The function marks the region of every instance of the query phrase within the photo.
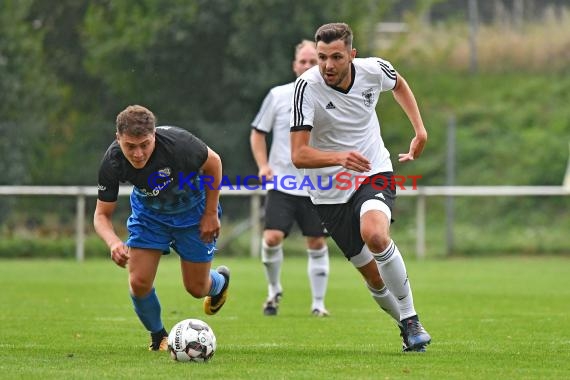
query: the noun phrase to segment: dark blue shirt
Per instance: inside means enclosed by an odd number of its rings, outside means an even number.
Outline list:
[[[189,132],[177,127],[163,126],[156,128],[155,148],[148,161],[143,169],[137,169],[132,166],[123,154],[117,141],[113,142],[106,151],[101,163],[98,180],[98,199],[107,202],[116,202],[120,183],[128,183],[134,186],[130,201],[134,209],[145,209],[154,213],[170,215],[192,211],[202,214],[205,197],[204,186],[199,186],[198,181],[200,170],[209,155],[206,144]]]

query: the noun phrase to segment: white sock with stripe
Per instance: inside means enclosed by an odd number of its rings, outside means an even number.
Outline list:
[[[324,301],[328,284],[329,266],[329,255],[328,248],[326,245],[321,249],[317,250],[309,249],[307,250],[308,256],[308,261],[307,270],[311,287],[312,299],[312,303],[311,310],[317,309],[322,310],[326,309]]]
[[[388,289],[396,299],[399,305],[400,313],[400,320],[416,315],[411,288],[408,279],[405,265],[402,257],[395,243],[391,240],[389,245],[383,252],[377,253],[372,253],[377,264],[382,279]]]
[[[268,282],[268,294],[269,298],[273,298],[278,293],[282,293],[282,288],[280,280],[281,269],[284,257],[283,253],[282,244],[276,246],[270,247],[263,240],[262,243],[261,259],[265,269],[266,278]]]
[[[373,298],[380,307],[383,310],[399,323],[400,321],[400,312],[399,305],[396,299],[390,292],[386,286],[379,290],[371,288],[368,284],[368,289],[369,289]]]

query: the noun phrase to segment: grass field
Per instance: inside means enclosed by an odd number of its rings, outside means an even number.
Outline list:
[[[173,362],[165,352],[147,352],[147,335],[135,316],[127,294],[126,272],[109,261],[94,260],[80,264],[70,261],[0,261],[0,378],[83,379],[156,379],[160,378],[257,379],[560,379],[570,376],[570,260],[566,258],[521,258],[408,261],[408,270],[414,291],[416,307],[433,340],[426,354],[401,354],[397,328],[372,300],[353,267],[339,257],[332,260],[327,306],[332,317],[318,320],[309,315],[310,300],[304,258],[286,258],[283,280],[285,294],[278,317],[264,317],[260,311],[266,288],[260,263],[254,259],[225,259],[220,255],[215,264],[228,264],[233,269],[230,299],[219,315],[211,317],[203,314],[200,300],[193,299],[183,291],[177,260],[173,257],[164,258],[156,282],[167,329],[179,320],[189,317],[203,319],[211,325],[218,337],[218,349],[212,361],[206,364]]]

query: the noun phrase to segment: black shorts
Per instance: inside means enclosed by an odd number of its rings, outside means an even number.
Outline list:
[[[364,202],[372,199],[379,200],[386,204],[392,212],[396,196],[395,186],[391,185],[392,172],[385,172],[368,177],[373,179],[373,182],[362,184],[358,189],[351,197],[347,203],[339,204],[322,204],[316,205],[319,215],[326,229],[332,238],[348,259],[360,253],[364,245],[360,230],[360,209]]]
[[[296,221],[303,235],[311,237],[321,237],[328,236],[322,224],[315,207],[312,203],[309,197],[293,195],[274,190],[269,190],[265,202],[265,229],[282,231],[287,236],[290,232],[294,222]]]

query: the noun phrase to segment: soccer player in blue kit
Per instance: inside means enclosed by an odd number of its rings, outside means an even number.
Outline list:
[[[136,314],[151,336],[150,351],[167,350],[167,333],[161,318],[161,306],[154,287],[154,282],[161,257],[173,248],[179,254],[184,287],[194,298],[204,298],[204,311],[211,316],[219,311],[226,301],[230,276],[230,270],[223,265],[212,271],[211,266],[220,229],[219,185],[222,177],[222,166],[220,157],[202,141],[184,129],[168,126],[156,127],[156,118],[150,110],[138,105],[132,105],[120,112],[116,119],[116,140],[109,146],[101,162],[98,178],[98,198],[94,216],[94,226],[97,233],[110,249],[111,258],[118,266],[127,268],[129,275],[129,290]],[[112,217],[116,208],[120,183],[132,183],[133,189],[130,198],[132,212],[127,222],[129,237],[125,243],[115,232],[112,221]],[[210,183],[206,186],[200,185],[200,176],[209,177]]]

